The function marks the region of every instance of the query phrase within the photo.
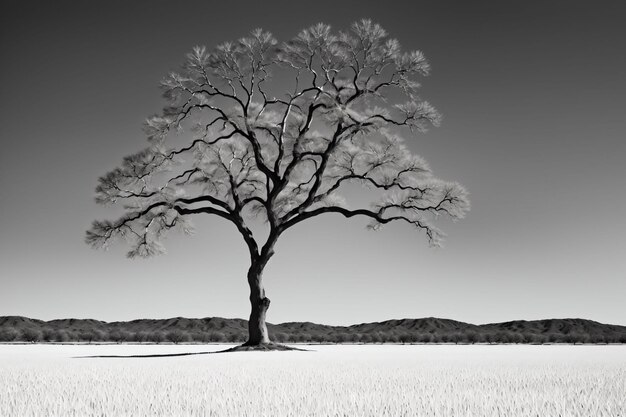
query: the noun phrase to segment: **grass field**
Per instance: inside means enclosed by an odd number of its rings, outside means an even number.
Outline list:
[[[0,416],[248,416],[252,417],[307,416],[439,416],[443,417],[460,416],[626,416],[626,346],[512,346],[384,345],[309,346],[312,352],[250,352],[152,358],[75,358],[92,355],[128,355],[215,351],[227,346],[39,345],[0,345]]]

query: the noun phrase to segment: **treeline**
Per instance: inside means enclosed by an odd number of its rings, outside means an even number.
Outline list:
[[[11,328],[0,329],[0,342],[28,342],[32,343],[49,342],[65,343],[78,342],[94,343],[98,342],[119,343],[151,343],[155,344],[168,343],[180,344],[185,343],[237,343],[246,341],[246,335],[242,333],[203,332],[193,332],[181,330],[159,331],[144,331],[134,332],[123,330],[113,330],[109,331],[95,330],[80,331],[47,329],[42,330],[29,328],[20,330]]]
[[[330,326],[307,322],[292,322],[268,325],[271,340],[281,343],[354,343],[372,344],[387,343],[444,343],[467,344],[482,343],[495,344],[499,343],[530,344],[563,343],[626,343],[626,327],[581,319],[554,319],[530,321],[516,321],[477,325],[446,319],[429,317],[417,319],[398,319],[347,326]],[[107,322],[89,319],[64,319],[45,321],[18,316],[0,316],[0,342],[57,343],[149,343],[153,344],[170,343],[241,343],[247,340],[247,321],[242,319],[232,319],[216,317],[196,318],[141,319],[124,322]]]
[[[564,335],[555,333],[549,334],[519,333],[511,331],[481,334],[473,331],[466,332],[436,333],[390,332],[361,333],[343,332],[327,334],[292,334],[279,333],[274,336],[274,340],[281,342],[319,343],[353,343],[376,344],[382,343],[407,344],[449,343],[460,344],[489,343],[494,344],[498,343],[533,344],[562,343],[626,343],[626,333],[608,337],[601,334],[580,334],[572,333]]]
[[[626,343],[626,333],[608,335],[600,333],[591,334],[572,332],[566,334],[558,333],[546,333],[538,334],[533,332],[513,331],[478,332],[473,331],[441,332],[427,332],[429,333],[395,331],[364,333],[345,331],[340,331],[325,333],[294,333],[280,332],[270,333],[270,337],[274,342],[285,343],[339,344],[344,343],[377,344],[389,343],[400,344],[421,344],[436,343],[473,344],[477,343],[498,344],[541,344],[564,343],[572,344],[593,343],[597,344]],[[105,330],[70,330],[47,328],[42,329],[28,328],[23,329],[3,328],[0,332],[0,342],[16,342],[39,343],[43,342],[60,343],[143,343],[156,344],[167,343],[180,344],[195,343],[199,344],[210,343],[241,343],[246,341],[247,333],[241,330],[225,329],[228,331],[200,331],[176,329],[167,331],[129,331],[121,329]]]

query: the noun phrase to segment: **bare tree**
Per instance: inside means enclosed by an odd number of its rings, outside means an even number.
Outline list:
[[[130,241],[129,257],[146,257],[165,252],[160,242],[170,229],[192,232],[188,216],[204,214],[220,217],[236,226],[249,250],[250,264],[247,274],[250,291],[251,310],[247,346],[270,343],[265,318],[269,303],[261,277],[280,236],[301,222],[325,214],[368,218],[374,231],[391,222],[402,222],[425,233],[431,245],[440,245],[443,235],[432,221],[440,215],[461,219],[470,207],[465,190],[460,184],[436,179],[424,159],[411,154],[402,138],[440,124],[440,113],[418,96],[419,78],[429,73],[429,64],[420,51],[403,52],[398,41],[388,37],[385,30],[367,19],[353,24],[349,31],[334,33],[328,25],[318,24],[302,31],[292,40],[280,44],[270,33],[258,29],[239,41],[223,43],[211,51],[204,47],[194,47],[179,72],[172,72],[161,83],[167,103],[162,114],[148,118],[144,126],[150,146],[123,159],[122,165],[98,179],[96,202],[104,204],[123,203],[126,213],[115,221],[95,221],[85,239],[92,247],[105,247],[115,237]],[[350,207],[341,194],[350,183],[371,187],[371,207]],[[264,232],[252,227],[256,217],[265,222]]]

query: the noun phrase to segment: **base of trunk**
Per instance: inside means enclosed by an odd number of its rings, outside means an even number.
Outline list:
[[[269,343],[252,344],[246,343],[226,350],[220,351],[220,353],[231,352],[257,351],[306,351],[308,350],[271,342]]]

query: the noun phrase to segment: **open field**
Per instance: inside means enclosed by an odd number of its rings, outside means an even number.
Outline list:
[[[313,352],[253,352],[153,358],[75,358],[90,355],[124,355],[214,351],[224,349],[226,345],[163,346],[103,345],[0,345],[0,416],[248,416],[252,417],[271,416],[394,416],[626,416],[626,346],[570,346],[486,345],[452,346],[448,345],[310,346]]]

